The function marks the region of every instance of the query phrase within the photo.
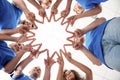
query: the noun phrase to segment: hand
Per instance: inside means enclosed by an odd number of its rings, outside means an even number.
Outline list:
[[[79,38],[84,35],[84,34],[83,30],[79,29],[76,29],[74,32],[75,37],[78,38]]]
[[[67,9],[63,10],[61,13],[61,16],[64,18],[68,16],[69,12],[69,10],[65,10]]]
[[[29,21],[34,22],[35,20],[35,14],[33,12],[29,12],[26,16],[26,17]]]
[[[79,50],[83,48],[83,45],[82,38],[77,38],[75,42],[74,40],[73,47],[75,50]]]
[[[44,8],[41,7],[39,10],[39,15],[44,18],[46,16],[46,12]]]
[[[66,50],[65,48],[65,52],[61,50],[61,53],[63,53],[66,59],[67,59],[70,63],[72,59],[71,54],[71,53],[66,51]]]
[[[72,26],[73,26],[77,18],[76,19],[76,15],[74,15],[68,18],[67,19],[68,23]]]
[[[50,58],[49,53],[48,51],[47,55],[47,59],[44,59],[45,66],[49,68],[50,69],[55,62],[53,58],[55,54],[54,52]]]
[[[58,55],[57,61],[60,66],[63,66],[64,64],[64,60],[63,59],[61,50],[58,52],[60,52],[60,56],[56,51],[57,57]]]
[[[24,34],[22,35],[21,36],[17,38],[17,42],[19,43],[26,42],[27,41],[35,39],[30,36],[27,36],[27,34]]]

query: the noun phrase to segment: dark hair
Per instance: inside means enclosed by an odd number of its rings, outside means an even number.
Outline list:
[[[75,77],[76,78],[72,80],[84,80],[84,79],[80,77],[79,73],[74,70],[70,70],[70,71],[74,73]],[[66,74],[65,76],[66,71],[69,71],[67,70],[64,70],[63,75],[63,80],[66,80]]]

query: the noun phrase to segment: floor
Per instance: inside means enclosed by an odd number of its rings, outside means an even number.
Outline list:
[[[47,48],[51,51],[49,52],[52,53],[55,51],[59,51],[58,50],[63,47],[61,46],[65,43],[69,43],[64,39],[70,34],[68,34],[64,31],[65,27],[61,27],[60,22],[55,22],[51,21],[51,23],[47,22],[43,25],[44,24],[38,24],[39,28],[37,32],[36,31],[36,36],[37,40],[36,43],[40,43],[39,42],[43,43],[42,48]],[[79,51],[74,50],[72,47],[67,47],[67,51],[69,51],[74,54],[72,54],[73,58],[88,66],[88,67],[92,69],[93,73],[93,80],[120,80],[120,72],[119,72],[112,70],[109,69],[103,65],[98,67],[98,66],[93,65],[83,53]],[[102,2],[103,12],[96,16],[98,17],[105,17],[106,19],[110,19],[114,17],[119,17],[120,15],[120,0],[108,0],[107,2],[103,3]],[[43,59],[47,57],[46,56],[45,54],[41,54],[38,59],[36,59],[27,66],[23,71],[26,74],[28,74],[28,72],[33,65],[36,66],[40,65],[40,66],[43,71],[40,78],[37,80],[42,80],[42,78],[44,74],[44,63]],[[78,27],[81,28],[89,24],[93,19],[93,18],[89,17],[91,18],[87,18],[81,19],[75,23],[75,24],[70,30],[78,28]],[[51,76],[51,80],[56,80],[58,64],[56,64],[52,67]],[[70,63],[65,60],[65,68],[78,70],[84,77],[84,73],[74,66],[70,64]],[[0,80],[10,80],[9,77],[9,75],[1,71],[0,70],[0,74],[3,74],[1,75],[0,76]],[[37,10],[32,7],[31,6],[30,4],[26,2],[29,6],[30,10],[33,11],[33,9],[36,13],[35,14],[37,15]],[[28,54],[25,54],[21,60],[25,58]],[[72,15],[74,13],[71,11],[70,15]],[[74,0],[72,5],[76,2]],[[59,12],[61,9],[62,8],[59,8]],[[62,1],[66,2],[64,0]],[[23,16],[24,18],[24,15]],[[55,57],[56,59],[56,56]]]

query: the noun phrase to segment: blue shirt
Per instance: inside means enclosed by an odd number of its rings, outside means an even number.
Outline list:
[[[5,29],[11,29],[16,28],[16,27],[20,20],[20,18],[22,14],[22,10],[18,8],[11,3],[6,0],[0,0],[0,30]]]
[[[5,65],[17,55],[14,53],[13,49],[12,49],[8,47],[6,42],[0,40],[0,71],[4,65]]]
[[[110,20],[109,20],[107,21],[106,21],[100,25],[98,26],[94,29],[93,30],[86,33],[86,48],[93,53],[93,55],[97,57],[101,62],[107,66],[104,59],[104,55],[102,51],[102,41],[101,43],[102,39],[103,36],[104,32],[104,31],[106,27],[106,26]]]
[[[97,5],[98,5],[102,2],[108,1],[106,0],[76,0],[84,9],[88,9],[89,10],[93,8]]]
[[[16,27],[20,20],[20,18],[22,14],[22,10],[16,7],[12,4],[6,0],[0,0],[0,30],[9,29],[11,29],[16,28]],[[0,69],[5,65],[12,59],[16,56],[13,50],[7,46],[7,43],[1,40],[0,41]]]
[[[16,78],[12,78],[12,80],[34,80],[36,79],[32,78],[31,77],[24,74],[21,74],[20,76]]]

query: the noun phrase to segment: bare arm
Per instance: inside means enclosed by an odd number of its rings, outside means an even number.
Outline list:
[[[33,59],[31,56],[28,56],[27,58],[20,62],[17,66],[17,68],[13,76],[11,77],[15,78],[19,76],[19,74],[20,76],[23,70]]]
[[[99,4],[98,6],[96,6],[93,8],[84,12],[81,14],[76,16],[76,19],[80,18],[87,17],[99,14],[100,12],[101,14],[102,8]]]
[[[99,18],[94,21],[90,24],[84,28],[82,29],[84,33],[85,33],[95,28],[106,20],[106,19],[102,17],[103,18]]]
[[[22,0],[13,0],[14,4],[21,9],[22,9],[25,14],[29,13],[29,11],[24,1]]]
[[[83,46],[80,50],[88,57],[91,62],[92,60],[92,63],[98,65],[98,66],[102,65],[102,64],[99,59],[92,54],[88,49]]]
[[[73,59],[71,59],[70,63],[71,63],[77,67],[81,70],[86,73],[86,80],[93,80],[92,72],[91,69],[90,69],[86,66],[77,61]]]
[[[0,40],[12,41],[17,42],[19,38],[10,36],[9,35],[1,34],[0,35]]]
[[[63,80],[63,74],[64,62],[61,51],[60,50],[60,54],[59,56],[57,52],[58,57],[57,61],[59,65],[58,73],[57,76],[57,80]]]
[[[56,2],[52,5],[55,6],[57,9],[58,7],[62,1],[63,0],[56,0]]]
[[[17,64],[25,52],[23,51],[19,51],[21,52],[17,52],[19,53],[9,62],[4,66],[2,70],[8,73],[9,73],[14,70]]]
[[[12,35],[17,33],[17,30],[15,29],[9,29],[5,30],[1,30],[0,33],[1,34]]]
[[[41,8],[43,7],[35,1],[37,0],[28,0],[31,4],[39,10]]]

